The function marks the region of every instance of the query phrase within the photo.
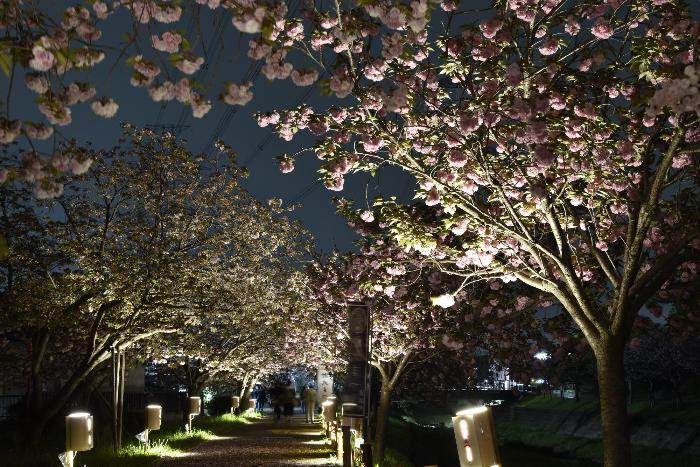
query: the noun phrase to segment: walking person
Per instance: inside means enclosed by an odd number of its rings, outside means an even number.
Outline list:
[[[285,388],[278,384],[272,388],[270,392],[271,402],[273,406],[275,422],[279,422],[281,418],[282,410]]]
[[[284,417],[286,422],[290,423],[294,412],[295,392],[293,387],[290,382],[284,389],[283,403],[283,407]]]
[[[303,397],[305,406],[306,420],[307,423],[315,423],[315,416],[317,393],[311,384],[304,390]]]
[[[263,412],[265,405],[267,397],[267,392],[265,388],[266,387],[261,386],[258,392],[258,394],[256,400],[256,410],[261,413]]]

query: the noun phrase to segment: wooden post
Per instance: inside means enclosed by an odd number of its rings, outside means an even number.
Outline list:
[[[351,437],[350,426],[342,426],[342,439],[343,463],[343,467],[352,467],[352,454]]]
[[[119,451],[118,428],[118,381],[120,373],[119,368],[120,358],[118,358],[118,350],[116,347],[112,347],[111,351],[112,355],[112,420],[113,442],[113,447],[115,452]]]
[[[367,467],[371,467],[373,466],[372,459],[372,448],[370,443],[364,443],[361,445],[362,455],[362,461],[364,466]]]

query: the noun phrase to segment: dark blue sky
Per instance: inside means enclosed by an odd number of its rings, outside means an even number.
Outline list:
[[[225,81],[241,82],[255,65],[246,55],[251,35],[241,35],[232,25],[228,15],[222,8],[215,14],[203,6],[199,28],[189,14],[174,25],[150,24],[150,33],[142,27],[143,38],[170,29],[187,30],[194,54],[206,55],[209,67],[203,75],[196,75],[196,79],[205,85],[207,97],[215,103],[213,109],[202,119],[193,118],[189,109],[174,101],[164,107],[151,101],[145,89],[132,88],[129,84],[130,67],[122,62],[115,64],[106,60],[89,73],[72,72],[65,77],[66,83],[74,80],[94,82],[98,88],[98,96],[106,94],[115,98],[121,106],[116,116],[108,120],[94,116],[87,103],[72,106],[73,124],[59,129],[62,135],[82,141],[91,141],[98,147],[108,147],[116,144],[120,134],[119,122],[126,121],[139,126],[156,124],[167,125],[183,125],[178,134],[189,141],[189,147],[195,152],[203,151],[212,137],[221,138],[239,154],[239,162],[248,167],[251,175],[244,184],[258,199],[282,198],[285,202],[298,201],[304,205],[291,214],[301,220],[315,236],[319,250],[328,252],[335,247],[345,250],[350,249],[355,236],[346,226],[345,220],[336,214],[330,198],[338,193],[327,191],[317,180],[316,169],[320,163],[311,152],[297,160],[296,171],[287,175],[281,174],[273,157],[285,153],[294,153],[302,148],[311,146],[314,140],[305,131],[291,142],[285,142],[274,135],[271,128],[259,128],[253,117],[254,112],[288,108],[304,102],[317,109],[327,107],[334,99],[321,97],[317,88],[299,88],[287,81],[268,81],[261,73],[254,82],[254,100],[245,107],[229,106],[217,100]],[[411,195],[413,184],[407,176],[395,169],[386,169],[373,181],[364,174],[348,176],[342,195],[363,205],[381,192],[385,195],[396,194],[403,200]],[[130,28],[130,16],[125,10],[106,20],[103,37],[97,43],[113,46],[120,43],[123,33]],[[13,96],[10,115],[14,118],[44,121],[33,102],[35,95],[26,90]],[[489,14],[478,9],[488,6],[488,1],[480,0],[468,5],[475,10],[465,19],[470,21]],[[41,1],[42,7],[54,9],[57,14],[74,1]],[[0,97],[5,95],[9,80],[0,72]],[[700,1],[694,0],[689,2],[693,16],[697,19]],[[147,59],[158,56],[149,45],[141,49]],[[217,24],[225,13],[223,35],[216,36]],[[15,87],[24,90],[23,76],[17,75]],[[288,0],[290,10],[300,3],[296,0]],[[197,29],[202,31],[205,47],[197,37]],[[176,74],[169,79],[178,79],[183,75],[175,70]],[[49,150],[50,145],[45,144],[39,147]],[[132,47],[128,55],[136,54]]]
[[[194,32],[189,33],[196,54],[203,55],[205,48],[210,64],[204,75],[194,76],[206,86],[206,95],[215,105],[203,119],[192,118],[190,109],[175,101],[164,106],[151,100],[145,89],[131,87],[128,80],[132,69],[122,62],[117,64],[107,59],[88,73],[71,72],[64,77],[66,83],[74,81],[88,81],[97,85],[99,95],[110,95],[120,104],[119,112],[111,119],[97,118],[86,103],[72,106],[73,124],[58,129],[63,136],[81,141],[90,141],[97,147],[109,147],[116,144],[121,132],[120,122],[125,121],[141,126],[157,124],[164,125],[184,125],[177,128],[193,152],[202,152],[213,137],[221,138],[237,152],[239,162],[249,167],[250,175],[243,185],[260,199],[281,198],[286,202],[297,201],[304,205],[290,214],[302,221],[313,234],[320,250],[327,252],[336,247],[342,250],[350,249],[355,236],[347,227],[344,219],[336,214],[330,198],[339,194],[325,189],[317,180],[316,168],[320,165],[313,153],[306,153],[298,160],[295,172],[285,175],[280,172],[274,157],[283,153],[293,153],[304,147],[310,147],[314,142],[308,132],[301,133],[291,142],[283,141],[275,135],[270,127],[260,129],[252,115],[256,112],[293,107],[302,102],[319,109],[327,106],[334,99],[320,96],[316,86],[312,89],[295,87],[290,81],[269,81],[260,73],[253,87],[254,99],[245,107],[229,106],[217,100],[225,81],[239,82],[249,74],[254,63],[246,57],[248,41],[254,36],[238,34],[227,15],[223,35],[214,43],[215,24],[220,20],[204,7],[200,25],[206,45],[203,49]],[[366,189],[370,200],[379,193],[379,186],[385,194],[411,194],[408,177],[396,170],[385,170],[372,181],[366,174],[350,175],[341,194],[365,206]],[[45,121],[33,102],[34,94],[24,90],[13,95],[10,111],[11,117],[39,121]],[[129,19],[126,11],[105,20],[103,37],[97,43],[113,45],[118,44]],[[186,16],[175,27],[179,29],[195,29]],[[172,29],[174,25],[150,25],[155,32]],[[22,73],[14,77],[17,89],[24,89]],[[145,58],[153,58],[157,52],[143,48]],[[51,2],[51,6],[70,6],[75,2]],[[50,151],[49,140],[39,146],[40,150]],[[4,96],[8,81],[3,74],[1,80]],[[179,79],[183,75],[176,71],[171,79]],[[132,49],[129,55],[137,53]]]

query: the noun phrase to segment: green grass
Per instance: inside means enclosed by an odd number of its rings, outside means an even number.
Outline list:
[[[124,446],[116,454],[112,448],[110,439],[98,439],[93,450],[78,453],[75,460],[76,467],[86,466],[113,467],[148,467],[154,465],[160,458],[177,456],[192,449],[202,442],[233,433],[259,416],[238,416],[228,414],[220,416],[210,417],[202,416],[194,419],[192,431],[186,432],[181,424],[175,425],[164,425],[161,430],[152,431],[149,436],[151,443],[148,449],[135,439],[134,434],[124,430]],[[60,449],[53,447],[54,443],[48,443],[44,446],[29,449],[25,446],[9,446],[0,449],[0,459],[11,459],[13,463],[1,465],[14,465],[26,467],[58,466],[58,453]]]
[[[637,426],[647,422],[658,424],[671,424],[678,423],[692,425],[700,425],[700,401],[696,399],[689,399],[678,406],[670,401],[659,402],[652,408],[646,400],[636,400],[628,405],[628,412],[633,426]],[[598,399],[582,399],[579,403],[572,399],[562,399],[556,396],[536,395],[527,398],[515,405],[523,408],[547,410],[557,410],[571,412],[578,412],[599,413]]]
[[[559,398],[559,396],[539,395],[529,397],[515,405],[519,407],[534,409],[559,410],[566,411],[585,411],[592,412],[598,410],[598,401],[593,399],[582,400],[578,402],[574,399]]]
[[[591,462],[601,462],[603,449],[601,440],[570,436],[565,436],[550,432],[528,429],[514,423],[506,422],[497,422],[496,429],[499,439],[506,442],[506,452],[509,444],[520,445],[523,449],[534,448],[542,450],[551,450],[554,454],[582,459],[590,466],[597,465]],[[694,465],[696,457],[686,453],[679,453],[651,447],[634,445],[632,449],[633,465],[637,467],[655,467],[669,465]]]
[[[390,448],[386,448],[383,462],[381,463],[381,467],[414,467],[414,465],[409,458],[404,455],[400,452]]]

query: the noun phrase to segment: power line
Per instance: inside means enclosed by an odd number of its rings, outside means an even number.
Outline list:
[[[246,166],[267,146],[272,139],[274,135],[273,133],[270,133],[261,140],[253,151],[249,155],[240,165],[244,167]],[[297,100],[293,108],[297,107],[308,98],[315,86],[315,83],[313,86],[309,86],[301,96]]]

